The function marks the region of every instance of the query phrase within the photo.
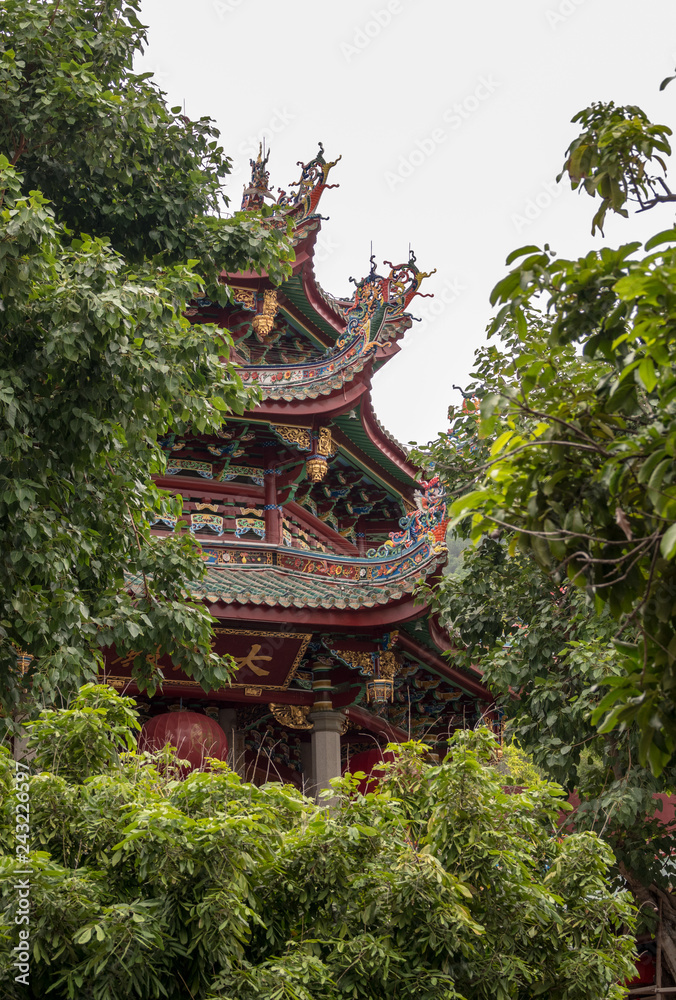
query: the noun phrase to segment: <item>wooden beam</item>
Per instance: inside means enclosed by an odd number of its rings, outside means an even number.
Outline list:
[[[390,741],[399,743],[407,741],[409,737],[405,731],[398,727],[358,706],[352,705],[344,711],[348,719],[362,726],[368,731],[386,736]]]
[[[645,996],[655,996],[671,994],[676,994],[676,987],[658,987],[654,985],[629,988],[627,992],[629,997],[634,997],[639,998]]]
[[[447,678],[467,692],[485,702],[490,702],[494,700],[488,688],[477,680],[473,680],[463,672],[454,668],[442,657],[416,642],[405,633],[400,632],[397,642],[396,648],[408,653],[421,662],[429,666],[436,672]]]

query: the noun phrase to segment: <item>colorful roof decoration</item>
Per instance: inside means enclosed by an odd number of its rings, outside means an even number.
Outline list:
[[[208,568],[205,580],[195,585],[192,596],[215,601],[300,607],[349,608],[371,607],[399,600],[413,591],[421,578],[440,567],[445,558],[443,539],[439,539],[439,531],[425,526],[417,534],[409,528],[405,542],[382,547],[377,557],[348,558],[326,553],[298,551],[288,546],[279,548],[263,544],[217,545],[206,539],[203,543],[203,558]],[[242,526],[265,535],[258,519],[245,519],[257,524]],[[130,577],[130,589],[142,588],[142,580]],[[198,514],[201,524],[206,515]]]
[[[277,199],[269,188],[269,171],[266,169],[270,154],[263,155],[262,143],[256,160],[250,160],[252,174],[250,184],[244,189],[241,209],[245,210],[260,209],[268,198],[274,203],[285,219],[292,218],[294,229],[294,241],[299,241],[305,233],[304,222],[316,216],[316,210],[324,190],[339,186],[327,183],[330,170],[341,160],[342,156],[331,162],[325,161],[323,143],[319,142],[319,150],[316,156],[306,164],[299,160],[297,165],[301,167],[300,179],[289,186],[297,189],[289,194],[279,187]]]
[[[265,273],[222,273],[232,293],[226,307],[202,298],[187,313],[229,329],[234,341],[233,360],[244,383],[258,387],[260,401],[247,413],[229,417],[219,435],[166,436],[167,467],[158,484],[183,498],[182,519],[175,512],[155,516],[152,531],[163,535],[190,530],[201,546],[206,576],[193,587],[190,596],[205,601],[216,618],[309,631],[334,627],[377,643],[377,631],[424,618],[427,609],[413,598],[420,582],[439,571],[445,558],[446,504],[438,477],[425,481],[402,447],[379,423],[370,400],[372,374],[399,350],[400,341],[414,323],[409,310],[431,272],[420,270],[413,251],[403,264],[385,260],[381,272],[373,254],[367,276],[355,281],[352,297],[333,297],[318,285],[313,262],[322,220],[317,209],[339,159],[327,162],[321,142],[316,157],[300,166],[300,178],[286,190],[271,191],[268,153],[260,149],[241,205],[246,212],[270,205],[269,225],[291,225],[296,256],[289,279],[276,287]],[[421,647],[424,666],[446,677],[451,669],[434,651]],[[321,632],[311,642],[308,653],[323,642]],[[402,633],[402,642],[416,648],[415,639]],[[130,579],[130,588],[137,590],[143,582]],[[350,657],[340,669],[350,669]]]
[[[431,545],[433,551],[441,551],[445,549],[445,538],[448,522],[444,492],[437,475],[428,482],[422,481],[423,491],[416,491],[415,496],[417,509],[400,520],[399,524],[403,530],[399,532],[391,532],[386,542],[378,548],[367,551],[366,556],[372,558],[385,558],[399,555],[417,546],[423,541]]]
[[[356,287],[351,300],[339,300],[325,292],[317,282],[311,264],[321,219],[316,210],[324,190],[339,186],[328,182],[329,173],[342,157],[330,162],[325,161],[323,144],[319,143],[318,155],[307,163],[299,162],[302,177],[290,187],[298,189],[289,195],[281,189],[275,203],[280,225],[292,222],[294,240],[301,264],[278,292],[270,287],[261,290],[258,279],[244,283],[241,276],[223,275],[231,286],[234,302],[250,313],[253,333],[262,343],[273,333],[278,310],[284,311],[283,297],[317,328],[318,345],[325,344],[327,336],[331,343],[327,350],[296,364],[265,361],[263,365],[252,363],[246,352],[239,351],[243,379],[259,386],[265,398],[287,400],[314,398],[340,390],[380,354],[380,360],[411,325],[411,317],[406,311],[416,295],[424,295],[419,289],[424,279],[434,273],[418,270],[414,253],[410,252],[408,261],[400,264],[384,263],[390,270],[386,276],[379,275],[373,254],[369,274],[359,282],[351,278]],[[268,154],[264,157],[261,146],[257,160],[251,160],[252,176],[243,198],[242,209],[261,208],[266,198],[275,200],[269,187]]]
[[[416,267],[415,255],[411,253],[408,263],[396,265],[385,262],[391,269],[385,278],[377,274],[374,257],[369,275],[357,283],[353,300],[345,307],[346,327],[338,338],[334,349],[327,352],[321,360],[295,366],[274,364],[260,367],[241,365],[241,375],[244,381],[256,384],[261,389],[264,398],[291,400],[297,398],[316,398],[341,388],[361,371],[378,347],[387,347],[402,334],[402,322],[409,320],[405,310],[416,295],[424,295],[419,290],[422,281],[435,272],[422,272]],[[243,308],[256,314],[253,319],[254,329],[270,298],[259,305],[259,299],[247,289],[234,287],[232,296]]]

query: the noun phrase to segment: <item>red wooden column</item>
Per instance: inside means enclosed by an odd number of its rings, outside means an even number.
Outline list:
[[[266,463],[266,467],[264,471],[264,505],[265,527],[265,542],[279,546],[282,541],[282,512],[277,500],[276,480],[277,470],[273,467],[274,459],[270,458]]]

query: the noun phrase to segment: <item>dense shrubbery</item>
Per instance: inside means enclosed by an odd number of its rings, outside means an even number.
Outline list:
[[[0,923],[2,995],[10,1000],[46,996],[98,1000],[159,997],[225,1000],[334,1000],[351,997],[367,1000],[441,1000],[545,996],[550,1000],[592,1000],[623,996],[612,984],[631,973],[632,940],[621,933],[633,922],[627,896],[607,882],[612,853],[592,832],[561,839],[556,828],[562,806],[559,786],[535,778],[523,794],[505,794],[494,763],[495,739],[486,731],[458,734],[443,766],[426,765],[415,743],[402,747],[379,791],[361,797],[351,776],[334,781],[336,804],[330,814],[286,785],[246,785],[223,765],[176,781],[167,758],[134,753],[132,702],[106,688],[88,686],[69,710],[47,711],[30,727],[35,754],[31,784],[31,988],[13,983],[12,948],[16,942],[14,873],[22,864],[14,859],[12,760],[4,751],[0,758],[0,780],[4,786],[0,834],[3,919]]]

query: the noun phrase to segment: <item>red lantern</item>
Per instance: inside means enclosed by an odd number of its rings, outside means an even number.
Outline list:
[[[343,769],[343,774],[348,773],[364,772],[367,776],[359,782],[357,789],[362,795],[370,791],[374,791],[385,772],[379,769],[380,764],[394,761],[394,754],[390,751],[384,752],[379,749],[374,749],[360,752],[350,757]],[[375,774],[371,775],[375,769]]]
[[[160,751],[167,743],[175,747],[180,758],[188,761],[192,769],[199,769],[204,766],[207,756],[226,761],[228,746],[224,731],[216,721],[205,715],[188,711],[177,711],[152,717],[143,725],[139,738],[139,750]]]

